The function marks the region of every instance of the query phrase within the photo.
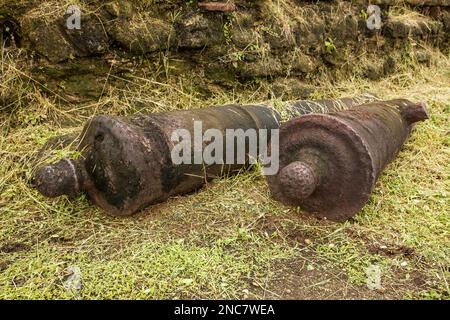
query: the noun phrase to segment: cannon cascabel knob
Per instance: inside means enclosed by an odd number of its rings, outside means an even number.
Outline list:
[[[82,181],[82,177],[77,164],[72,160],[68,159],[64,159],[54,164],[42,167],[36,174],[34,180],[34,184],[38,191],[46,197],[55,198],[63,195],[74,196],[81,191]]]
[[[385,166],[394,159],[409,135],[412,123],[429,118],[424,103],[415,104],[407,100],[392,100],[368,103],[349,110],[327,114],[312,114],[299,117],[282,125],[280,129],[280,169],[279,174],[267,177],[270,189],[275,199],[287,205],[302,207],[306,211],[336,221],[343,221],[352,217],[363,208],[369,197],[376,181]]]
[[[305,162],[301,161],[294,161],[282,169],[279,176],[279,181],[284,186],[285,192],[288,196],[293,198],[297,197],[302,198],[306,198],[310,196],[315,190],[319,183],[318,170],[314,167]]]

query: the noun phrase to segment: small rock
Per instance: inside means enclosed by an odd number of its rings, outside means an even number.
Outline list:
[[[77,292],[81,290],[82,286],[81,271],[79,267],[75,265],[74,265],[67,268],[66,271],[67,276],[64,282],[64,287],[68,290],[73,292]]]
[[[416,52],[415,50],[415,55],[417,62],[427,64],[429,64],[431,59],[431,55],[426,51],[422,50],[417,50]]]
[[[386,289],[382,287],[376,290],[378,291],[378,292],[382,294],[384,294],[386,291]]]

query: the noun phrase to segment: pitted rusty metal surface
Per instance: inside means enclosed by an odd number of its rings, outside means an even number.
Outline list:
[[[79,149],[83,151],[83,156],[78,160],[63,160],[54,165],[46,166],[38,171],[35,178],[35,185],[42,194],[49,197],[56,197],[62,195],[74,195],[82,191],[86,192],[94,203],[113,215],[130,215],[153,203],[161,202],[173,195],[186,193],[200,188],[210,179],[242,169],[248,165],[248,159],[242,164],[216,164],[208,166],[204,164],[189,164],[173,165],[170,153],[175,143],[171,139],[172,133],[179,128],[194,133],[194,121],[202,121],[202,135],[207,129],[214,128],[223,132],[227,129],[269,129],[278,129],[280,120],[278,113],[272,109],[262,106],[243,106],[229,105],[195,110],[164,113],[128,118],[105,116],[97,116],[86,125]],[[227,157],[225,145],[224,160]]]
[[[174,144],[171,140],[171,134],[177,129],[184,129],[192,134],[194,130],[194,121],[202,121],[203,132],[211,128],[218,129],[223,132],[227,129],[279,129],[281,115],[273,109],[265,106],[252,105],[246,106],[228,105],[194,110],[164,113],[126,118],[107,116],[96,116],[85,127],[79,149],[83,153],[79,160],[65,159],[56,164],[43,167],[35,175],[35,185],[42,194],[49,197],[65,195],[73,196],[81,192],[86,192],[94,203],[113,215],[130,215],[151,204],[163,201],[171,196],[191,192],[201,187],[210,179],[241,170],[247,166],[248,158],[245,164],[223,165],[188,164],[176,165],[172,163],[171,154]],[[285,108],[291,119],[299,114],[339,110],[353,107],[362,102],[376,100],[374,96],[366,95],[355,98],[346,98],[338,100],[300,101],[288,104]],[[293,169],[300,170],[302,166]]]
[[[280,132],[280,172],[276,175],[267,177],[272,194],[275,199],[287,205],[300,206],[306,211],[331,220],[342,221],[349,219],[362,209],[369,198],[376,181],[386,165],[394,159],[409,135],[413,123],[427,119],[428,115],[424,104],[416,104],[406,100],[381,101],[368,103],[349,110],[325,114],[312,114],[296,118],[282,125]]]

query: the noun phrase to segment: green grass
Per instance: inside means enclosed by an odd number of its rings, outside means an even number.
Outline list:
[[[256,170],[210,183],[197,193],[171,199],[167,202],[153,206],[130,218],[115,218],[105,215],[82,196],[74,200],[63,198],[51,200],[43,197],[30,187],[30,180],[38,164],[70,154],[70,149],[54,150],[38,161],[36,153],[50,137],[77,131],[86,118],[100,112],[124,115],[136,113],[202,107],[214,104],[260,102],[265,100],[270,90],[268,83],[261,82],[235,92],[214,88],[213,96],[205,97],[197,91],[193,80],[171,79],[162,84],[151,76],[145,79],[137,78],[124,89],[108,89],[99,101],[84,105],[59,105],[35,89],[40,85],[25,79],[9,56],[2,56],[1,91],[3,101],[11,101],[8,110],[0,111],[1,134],[0,139],[0,298],[49,298],[66,299],[123,298],[150,299],[175,298],[397,298],[449,299],[450,242],[449,165],[450,63],[447,57],[436,55],[436,64],[429,69],[415,64],[393,76],[374,83],[351,76],[335,84],[321,78],[315,97],[340,97],[371,91],[384,98],[402,97],[428,102],[432,119],[418,125],[397,159],[387,169],[377,184],[369,203],[355,219],[342,224],[312,218],[295,208],[284,207],[271,199],[265,180]],[[366,267],[377,264],[382,270],[382,290],[372,291],[366,288]],[[75,265],[81,269],[82,289],[77,293],[64,288],[68,267]],[[269,104],[280,106],[281,100],[269,100]],[[13,91],[8,83],[13,83],[20,91]]]

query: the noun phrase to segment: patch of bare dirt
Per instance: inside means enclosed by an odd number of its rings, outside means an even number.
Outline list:
[[[350,238],[362,240],[367,249],[370,254],[376,254],[389,257],[402,256],[409,258],[413,258],[417,255],[414,249],[405,245],[401,244],[395,244],[386,242],[379,238],[369,239],[367,235],[363,234],[358,234],[353,230],[350,229],[346,231]]]
[[[371,290],[367,286],[353,284],[349,281],[345,271],[328,266],[314,265],[314,270],[307,267],[308,263],[306,259],[292,259],[286,261],[277,263],[274,267],[277,271],[274,279],[264,286],[254,287],[253,293],[259,297],[263,297],[268,299],[313,300],[319,299],[322,300],[368,300],[403,299],[407,291],[416,294],[426,286],[426,280],[424,275],[418,271],[413,272],[408,280],[404,281],[405,275],[403,271],[398,272],[398,279],[393,280],[389,279],[383,279],[381,290]]]
[[[275,266],[276,272],[276,277],[264,288],[259,288],[256,292],[258,295],[270,299],[307,300],[325,300],[346,299],[350,300],[355,299],[387,299],[400,298],[382,291],[373,291],[363,286],[357,286],[350,284],[344,272],[336,269],[327,268],[315,265],[313,270],[307,268],[306,260],[295,259],[297,260],[288,260],[283,263],[279,263]]]
[[[11,253],[23,251],[26,251],[30,249],[30,246],[26,244],[18,242],[9,242],[11,243],[7,243],[0,247],[0,252],[3,253]]]

